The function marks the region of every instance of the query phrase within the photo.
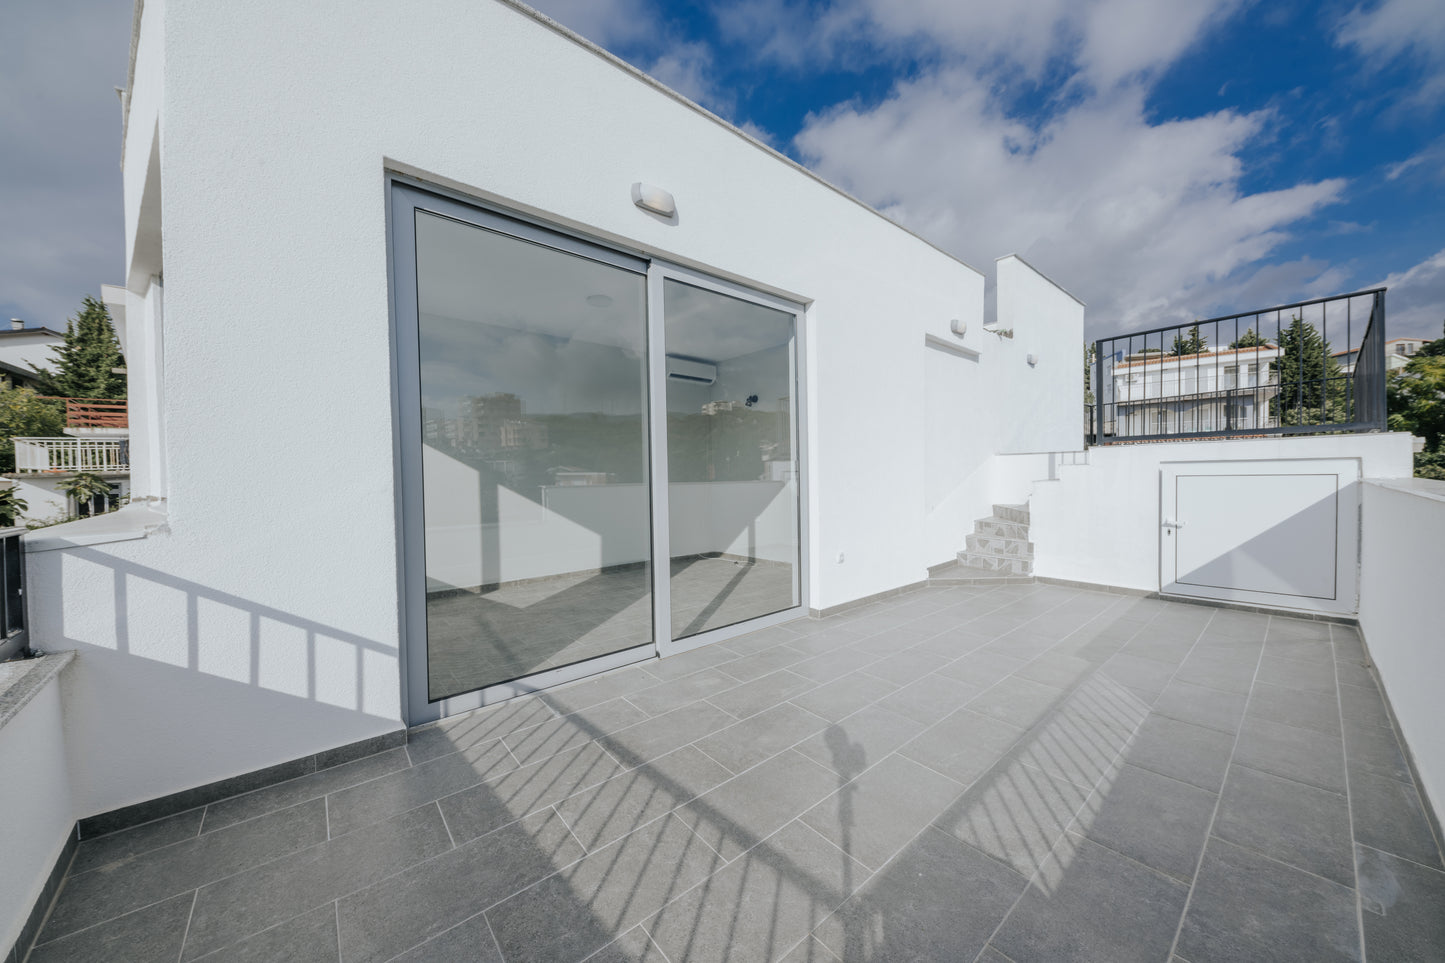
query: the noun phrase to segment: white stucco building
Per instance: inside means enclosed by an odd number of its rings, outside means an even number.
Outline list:
[[[1164,445],[1064,465],[1081,447],[1083,304],[1015,255],[996,262],[997,318],[984,318],[984,275],[544,17],[505,0],[437,2],[406,12],[372,2],[197,4],[138,3],[122,150],[126,239],[123,287],[106,291],[125,344],[130,380],[130,505],[116,514],[28,536],[34,644],[78,653],[62,680],[65,802],[49,815],[15,899],[46,875],[57,826],[323,753],[397,744],[407,726],[638,660],[654,659],[922,583],[997,503],[1035,504],[1039,575],[1158,591],[1160,464],[1182,457]],[[1382,435],[1357,451],[1350,438],[1265,441],[1243,456],[1221,446],[1210,458],[1349,460],[1350,478],[1409,475],[1409,438]],[[1356,611],[1353,581],[1329,605]]]

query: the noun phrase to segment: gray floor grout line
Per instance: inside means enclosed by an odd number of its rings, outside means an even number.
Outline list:
[[[1341,740],[1341,758],[1344,768],[1345,791],[1344,796],[1346,803],[1350,845],[1349,854],[1354,883],[1354,897],[1358,944],[1360,952],[1360,963],[1367,963],[1368,959],[1363,914],[1363,895],[1360,884],[1358,851],[1356,847],[1354,810],[1351,788],[1351,776],[1349,762],[1348,737],[1346,732],[1342,698],[1339,688],[1339,668],[1334,659],[1334,631],[1331,626],[1329,643],[1331,659],[1330,664],[1334,674],[1337,717],[1340,724]]]
[[[483,909],[479,914],[486,926],[498,955],[498,959],[505,961],[506,957],[500,945],[500,941],[497,936],[491,924],[490,919],[487,915],[487,910]]]
[[[1243,715],[1235,735],[1214,806],[1209,820],[1186,898],[1170,949],[1171,956],[1177,953],[1179,943],[1192,901],[1213,831],[1228,785],[1230,772],[1244,729]],[[1256,657],[1256,664],[1249,691],[1246,695],[1245,716],[1247,713],[1264,655],[1264,645]],[[1275,616],[1266,616],[1265,635],[1265,646],[1268,641],[1269,630]]]
[[[592,851],[577,836],[573,828],[557,808],[555,802],[550,808],[556,817],[567,830],[568,834],[578,846],[585,855],[590,855]]]
[[[1408,863],[1415,867],[1437,875],[1445,876],[1445,870],[1438,866],[1431,866],[1405,856],[1400,855],[1378,847],[1363,843],[1357,843],[1360,848],[1370,850],[1403,862]]]
[[[333,908],[333,915],[336,928],[336,933],[337,937],[336,942],[338,963],[343,959],[342,953],[341,934],[341,926],[339,916],[339,899],[332,902]]]
[[[448,822],[443,811],[440,806],[440,800],[436,800],[431,804],[436,807],[439,816],[449,839],[450,849],[455,849],[457,845],[455,837],[451,830]],[[582,847],[585,853],[587,847]]]
[[[198,901],[199,887],[192,894],[192,900],[183,932],[183,937],[178,948],[177,957],[178,962],[183,959],[186,945],[189,937],[189,929],[193,921],[195,908]]]

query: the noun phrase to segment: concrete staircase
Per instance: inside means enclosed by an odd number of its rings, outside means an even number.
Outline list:
[[[995,504],[991,516],[975,521],[975,531],[966,536],[966,549],[958,553],[957,561],[929,572],[931,582],[966,582],[1001,579],[1033,579],[1033,547],[1029,539],[1029,510],[1027,505]]]

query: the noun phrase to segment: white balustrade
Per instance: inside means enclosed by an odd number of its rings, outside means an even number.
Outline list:
[[[14,439],[17,473],[60,473],[65,472],[116,473],[129,472],[129,450],[128,439],[46,438],[26,438],[18,437]]]

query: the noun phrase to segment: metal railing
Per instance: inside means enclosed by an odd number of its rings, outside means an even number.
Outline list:
[[[123,473],[129,471],[129,439],[103,438],[14,437],[16,471],[20,473]]]
[[[1093,403],[1085,403],[1087,444],[1313,433],[1374,431],[1385,429],[1385,289],[1380,288],[1100,339],[1094,344]],[[1331,337],[1343,337],[1344,352],[1332,347]]]
[[[123,429],[128,427],[128,408],[126,400],[104,399],[87,399],[67,398],[66,403],[66,427],[71,428],[119,428]]]
[[[27,530],[22,527],[0,528],[0,662],[26,653],[28,649],[28,637],[24,590],[25,586],[24,555],[21,537]]]

